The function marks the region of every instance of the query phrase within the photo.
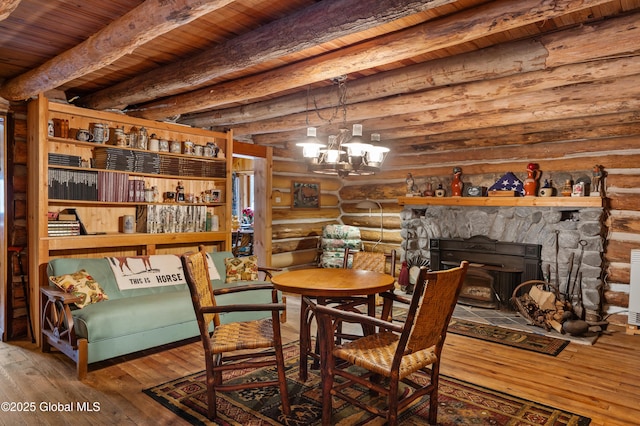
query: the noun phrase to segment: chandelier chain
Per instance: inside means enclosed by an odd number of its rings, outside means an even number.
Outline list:
[[[346,78],[336,79],[333,81],[336,85],[338,103],[333,107],[332,112],[330,117],[328,118],[323,117],[318,106],[315,96],[313,97],[314,109],[319,119],[330,124],[337,118],[341,108],[342,109],[343,121],[346,125],[347,105],[347,93]],[[308,104],[309,90],[308,88],[307,95],[307,102]],[[307,118],[307,127],[308,125],[308,116]]]

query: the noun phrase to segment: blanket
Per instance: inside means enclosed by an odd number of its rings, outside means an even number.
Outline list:
[[[186,284],[186,281],[179,255],[167,254],[169,255],[150,255],[115,257],[108,257],[109,263],[115,277],[120,290],[168,286]],[[206,254],[209,266],[210,277],[213,281],[221,278],[209,254]]]

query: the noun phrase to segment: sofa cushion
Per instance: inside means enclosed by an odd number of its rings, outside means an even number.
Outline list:
[[[118,286],[107,258],[59,258],[50,260],[48,267],[48,276],[55,276],[72,273],[81,269],[85,270],[99,283],[111,301],[122,298],[126,298],[152,294],[170,293],[179,290],[188,291],[186,283],[160,287],[121,290]]]
[[[70,293],[76,296],[82,297],[81,301],[74,303],[79,308],[83,308],[88,305],[106,300],[109,298],[99,284],[86,270],[82,269],[73,273],[48,277],[54,284],[65,292]]]
[[[159,329],[175,324],[196,320],[189,291],[187,287],[171,293],[161,293],[142,295],[136,297],[122,298],[88,306],[81,310],[72,311],[77,336],[87,338],[90,343],[94,341],[119,337],[144,331]]]
[[[102,303],[90,305],[83,309],[72,311],[77,337],[87,338],[89,343],[102,340],[116,338],[133,334],[158,330],[174,325],[196,320],[189,290],[185,288],[171,293],[159,293],[107,301]],[[244,321],[268,317],[270,312],[237,312],[221,314],[220,319],[222,323],[237,321]],[[217,296],[216,301],[218,305],[240,304],[247,303],[247,293],[236,293]],[[251,292],[251,303],[269,303],[271,299],[271,290],[257,290]],[[196,326],[194,335],[182,337],[187,338],[195,336],[198,332]],[[243,282],[235,285],[243,285]]]
[[[214,252],[210,253],[213,261],[216,268],[220,273],[221,277],[226,277],[226,270],[225,259],[234,257],[233,253],[229,251],[221,251],[219,252]],[[217,280],[213,279],[211,280],[213,289],[221,289],[229,287],[229,283],[226,283],[226,278],[222,278]],[[243,282],[243,284],[260,283],[265,282],[259,279],[258,279],[254,281],[254,280]]]
[[[254,281],[258,279],[258,261],[257,256],[249,256],[245,257],[239,257],[225,258],[226,283],[230,283],[240,281]]]

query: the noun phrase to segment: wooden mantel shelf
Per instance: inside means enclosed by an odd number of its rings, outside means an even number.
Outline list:
[[[529,207],[603,207],[603,199],[600,197],[592,197],[398,197],[398,205],[427,205],[450,206],[470,206]]]

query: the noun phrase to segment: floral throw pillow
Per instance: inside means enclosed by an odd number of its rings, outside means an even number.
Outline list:
[[[78,308],[82,308],[90,304],[96,303],[104,300],[108,300],[108,296],[97,282],[83,269],[73,273],[49,277],[50,281],[62,290],[66,292],[82,298],[82,300],[75,303]]]
[[[241,281],[258,280],[258,261],[257,256],[248,256],[246,257],[241,257],[225,258],[226,278],[226,283]]]

